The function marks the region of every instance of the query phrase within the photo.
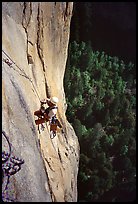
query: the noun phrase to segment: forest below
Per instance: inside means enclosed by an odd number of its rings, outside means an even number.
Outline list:
[[[71,33],[68,56],[64,81],[65,93],[66,93],[67,109],[66,114],[69,121],[73,126],[80,143],[80,159],[78,179],[78,202],[111,202],[122,202],[135,200],[136,194],[136,69],[134,61],[126,61],[119,56],[110,55],[108,49],[108,54],[100,48],[96,51],[93,47],[93,42],[86,34],[82,35],[81,28],[84,24],[80,22],[79,13],[76,7],[77,11],[72,22],[73,26],[73,36]],[[92,7],[87,4],[83,3],[84,9],[84,21],[86,16],[90,16]],[[91,29],[91,23],[87,27]]]

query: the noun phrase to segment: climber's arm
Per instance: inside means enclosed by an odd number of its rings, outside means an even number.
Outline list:
[[[44,99],[40,101],[42,103],[40,104],[45,104],[49,102],[50,100],[51,99],[47,98],[45,99]]]

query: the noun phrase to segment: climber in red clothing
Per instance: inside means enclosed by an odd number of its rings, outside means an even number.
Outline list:
[[[35,120],[36,125],[38,125],[44,123],[45,121],[48,122],[49,120],[50,128],[50,132],[51,136],[49,137],[54,138],[56,135],[57,127],[62,128],[62,126],[56,116],[57,111],[58,107],[57,108],[58,98],[56,97],[51,97],[49,100],[49,98],[42,100],[44,101],[40,101],[41,103],[41,108],[37,111],[34,112],[34,115],[38,116],[39,119]],[[47,104],[49,107],[45,109],[44,104]],[[44,125],[43,128],[44,130]]]
[[[58,107],[57,108],[58,98],[56,97],[51,97],[50,99],[48,98],[41,101],[40,100],[41,104],[41,108],[37,111],[34,112],[34,115],[38,116],[39,119],[35,120],[36,125],[38,125],[44,123],[46,121],[52,121],[52,118],[56,116],[57,111]],[[49,107],[45,109],[46,108],[42,105],[47,104]]]

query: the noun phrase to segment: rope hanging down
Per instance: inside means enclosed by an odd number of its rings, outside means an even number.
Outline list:
[[[24,75],[23,76],[27,78],[31,83],[34,89],[32,90],[35,91],[39,99],[40,102],[41,100],[37,91],[35,87],[31,78],[26,74],[24,70],[19,67],[11,58],[2,48],[2,51],[5,55],[7,58],[8,59],[3,59],[3,61],[9,65],[11,68],[13,63]]]
[[[5,131],[2,131],[2,139],[6,140],[5,141],[5,145],[6,143],[8,148],[7,151],[2,151],[2,202],[11,201],[9,202],[14,202],[14,200],[13,199],[9,199],[8,196],[8,186],[10,182],[10,177],[15,174],[19,171],[20,171],[22,163],[23,164],[24,164],[24,160],[11,154],[12,145],[9,140],[9,138],[6,134]]]

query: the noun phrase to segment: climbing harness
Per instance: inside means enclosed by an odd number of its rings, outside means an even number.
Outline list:
[[[24,160],[19,158],[12,155],[11,154],[11,143],[10,143],[8,138],[5,132],[6,131],[2,131],[2,136],[4,140],[5,138],[8,147],[8,151],[2,151],[2,201],[4,202],[9,200],[8,196],[7,198],[6,196],[6,192],[8,188],[8,185],[10,181],[10,177],[18,172],[21,168],[21,166],[24,162]],[[10,201],[12,201],[11,198]]]

